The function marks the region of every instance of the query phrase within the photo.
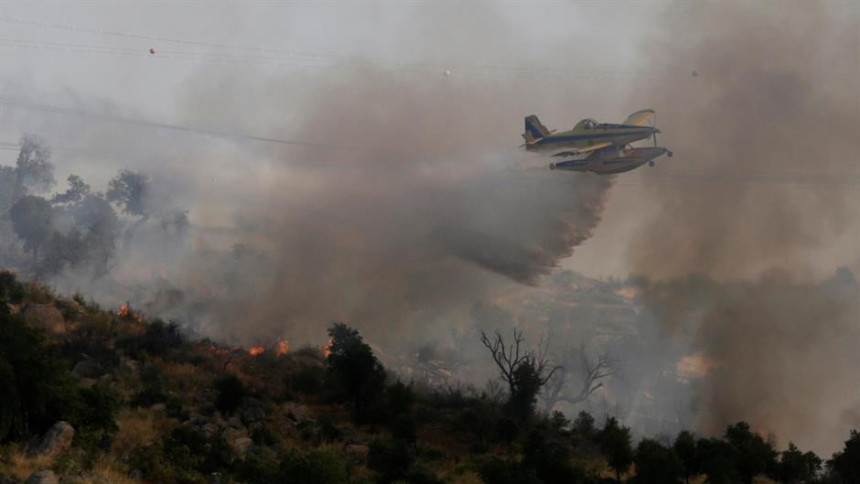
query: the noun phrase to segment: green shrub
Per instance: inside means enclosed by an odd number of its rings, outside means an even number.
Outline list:
[[[386,484],[406,478],[407,473],[411,466],[413,458],[408,449],[401,442],[376,439],[370,443],[367,461],[367,466],[378,474],[380,483]]]
[[[349,482],[349,473],[345,461],[335,454],[327,451],[317,450],[304,453],[296,449],[291,449],[282,455],[279,470],[279,480],[273,482],[288,482],[292,484],[345,484]]]
[[[478,467],[478,473],[482,480],[486,484],[543,484],[533,470],[525,468],[518,463],[513,461],[505,460],[492,456],[482,461]]]
[[[17,279],[14,273],[4,270],[0,272],[0,301],[4,301],[8,303],[16,304],[20,304],[24,297],[24,287]]]
[[[235,375],[229,374],[224,374],[215,380],[214,387],[217,393],[215,401],[215,406],[223,415],[230,415],[240,406],[246,393],[245,387],[242,383]]]

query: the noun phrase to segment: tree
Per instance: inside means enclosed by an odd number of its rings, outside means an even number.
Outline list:
[[[43,332],[26,324],[22,316],[0,313],[0,385],[2,385],[4,397],[0,399],[0,441],[15,440],[25,440],[35,433],[41,433],[58,420],[74,420],[80,405],[80,396],[69,376],[68,367],[56,347],[46,344]],[[5,302],[0,301],[0,305],[5,306]]]
[[[108,188],[106,195],[108,201],[117,203],[121,206],[123,212],[129,215],[142,217],[145,220],[149,215],[147,207],[149,187],[149,178],[143,174],[127,170],[121,170],[118,175],[109,181]]]
[[[482,330],[481,341],[490,352],[509,390],[508,409],[515,418],[522,422],[527,420],[533,413],[535,401],[541,389],[554,374],[559,370],[558,366],[550,365],[545,355],[540,352],[535,353],[523,348],[524,339],[522,331],[513,331],[513,342],[508,345],[499,331],[495,331],[495,337],[491,340]]]
[[[613,361],[606,355],[599,355],[596,361],[588,357],[583,343],[577,351],[567,351],[566,356],[558,371],[547,383],[543,396],[545,412],[550,413],[557,403],[564,402],[573,405],[586,401],[590,395],[603,386],[602,380],[611,375],[613,370]],[[577,379],[577,374],[582,384],[572,393],[567,392],[573,381]]]
[[[843,450],[834,454],[832,458],[827,463],[828,471],[837,477],[841,483],[853,483],[860,482],[860,433],[856,430],[851,430],[849,439],[845,442]]]
[[[673,445],[676,454],[679,458],[683,468],[684,473],[685,483],[689,484],[691,477],[700,473],[700,464],[698,460],[698,456],[696,450],[696,443],[694,435],[688,431],[682,431],[677,436]]]
[[[740,479],[737,467],[737,450],[733,445],[720,439],[713,438],[703,439],[697,440],[696,453],[701,466],[700,471],[708,476],[708,484],[736,484]]]
[[[12,206],[10,214],[14,229],[19,238],[24,241],[24,249],[33,253],[34,259],[38,259],[38,251],[48,238],[52,230],[53,209],[47,200],[37,196],[29,195],[21,198]]]
[[[679,482],[683,474],[683,467],[678,456],[672,448],[665,447],[655,440],[651,439],[644,439],[638,444],[635,455],[636,473],[635,483],[640,484],[674,484]]]
[[[776,466],[776,453],[772,444],[750,430],[749,424],[745,422],[739,422],[728,427],[725,434],[726,439],[737,451],[737,469],[742,482],[751,484],[756,475],[772,473]]]
[[[822,460],[812,452],[803,453],[791,442],[789,442],[788,449],[781,453],[780,460],[777,466],[776,479],[780,482],[788,484],[797,484],[812,481],[821,469],[822,465]]]
[[[631,443],[630,429],[626,427],[621,426],[614,417],[609,417],[606,422],[598,437],[601,451],[606,459],[608,464],[616,473],[616,478],[617,482],[621,483],[621,474],[626,473],[633,461],[633,453]]]
[[[16,165],[16,173],[19,185],[31,190],[36,193],[44,193],[51,189],[55,183],[53,175],[53,165],[50,161],[51,153],[38,138],[31,136],[23,136],[20,142],[20,149]]]
[[[334,323],[328,332],[330,337],[330,352],[326,360],[326,367],[329,374],[339,385],[353,402],[354,417],[359,421],[367,420],[371,408],[378,403],[384,391],[385,377],[385,370],[373,353],[371,348],[363,340],[358,331],[342,323]]]
[[[59,204],[76,203],[81,201],[85,198],[90,195],[90,186],[83,181],[79,176],[72,174],[67,179],[70,187],[63,193],[57,194],[52,198],[51,202],[55,204]]]

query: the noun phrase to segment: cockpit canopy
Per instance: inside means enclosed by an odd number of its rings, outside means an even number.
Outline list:
[[[574,129],[581,129],[585,130],[594,129],[600,127],[600,123],[591,118],[587,118],[582,120],[578,123]]]

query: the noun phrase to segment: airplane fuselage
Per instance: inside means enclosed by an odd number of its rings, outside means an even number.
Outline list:
[[[530,144],[526,144],[526,150],[531,151],[542,151],[557,150],[563,148],[571,148],[580,150],[587,149],[596,145],[608,143],[617,146],[622,146],[651,137],[656,132],[660,132],[654,127],[603,123],[595,127],[587,128],[577,127],[572,130],[550,134]]]

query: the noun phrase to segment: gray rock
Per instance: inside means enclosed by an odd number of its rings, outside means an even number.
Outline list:
[[[71,371],[73,375],[79,378],[90,378],[94,379],[99,377],[104,374],[104,371],[98,363],[90,359],[85,359],[77,363]]]
[[[28,304],[22,312],[27,322],[35,326],[40,327],[51,333],[64,333],[66,329],[63,317],[59,310],[52,305],[48,304]]]
[[[234,440],[232,444],[233,449],[236,456],[240,458],[244,458],[250,450],[253,447],[254,443],[252,439],[247,437],[241,437]]]
[[[135,480],[139,480],[143,478],[143,473],[140,469],[134,468],[136,469],[132,469],[128,474],[128,478]]]
[[[216,472],[212,472],[208,477],[207,480],[207,484],[220,484],[222,483],[221,474]]]
[[[293,420],[298,423],[302,422],[306,420],[311,416],[309,408],[305,405],[292,402],[287,402],[289,403],[284,404],[284,409],[288,416]]]
[[[39,456],[52,456],[66,449],[71,445],[75,432],[74,428],[68,423],[63,421],[58,421],[33,445],[29,448],[28,455],[32,457]]]
[[[263,403],[255,399],[248,399],[240,410],[239,415],[241,420],[245,426],[249,426],[254,423],[263,421],[266,417],[266,412]]]
[[[228,427],[223,430],[221,434],[222,437],[226,442],[231,443],[240,438],[245,436],[244,432],[238,429],[232,427]]]
[[[59,484],[59,480],[53,471],[46,469],[40,469],[32,473],[25,482],[25,484]]]

